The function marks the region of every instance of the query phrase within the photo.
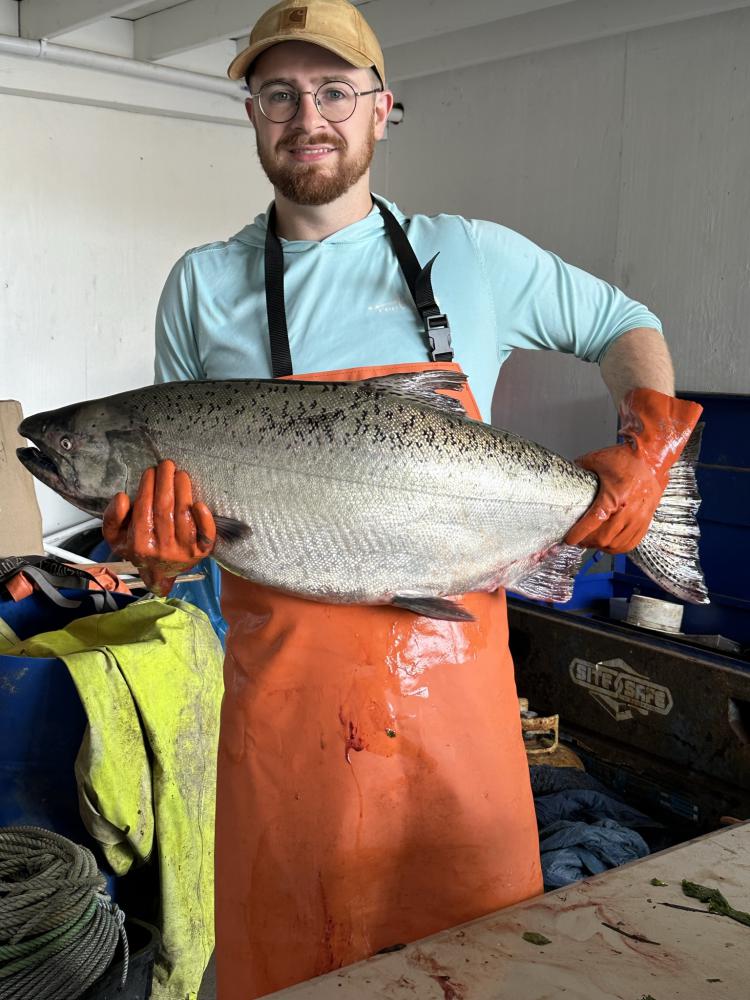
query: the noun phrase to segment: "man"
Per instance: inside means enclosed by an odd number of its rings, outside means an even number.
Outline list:
[[[229,626],[220,748],[217,826],[217,975],[220,1000],[248,1000],[541,892],[536,825],[520,731],[503,593],[462,597],[476,622],[441,622],[391,608],[328,606],[284,595],[224,574],[222,602]],[[172,269],[158,314],[156,372],[158,380],[283,376],[350,379],[397,371],[461,366],[470,378],[464,401],[470,416],[487,415],[500,366],[514,346],[558,349],[597,362],[620,411],[626,442],[580,460],[601,478],[596,503],[567,537],[569,543],[625,552],[644,535],[669,474],[701,410],[695,404],[674,400],[671,362],[654,315],[616,290],[495,224],[447,216],[407,217],[370,193],[369,163],[392,106],[379,44],[358,10],[344,0],[284,0],[262,16],[228,74],[249,84],[248,110],[263,167],[274,185],[274,205],[230,241],[192,250]],[[210,550],[216,532],[208,509],[192,503],[189,477],[166,462],[145,474],[134,506],[120,493],[105,515],[105,535],[139,565],[154,589],[166,594],[174,576]]]

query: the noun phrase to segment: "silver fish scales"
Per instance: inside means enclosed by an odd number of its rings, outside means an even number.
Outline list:
[[[566,600],[584,553],[561,542],[565,533],[592,503],[597,487],[597,477],[540,445],[466,417],[459,402],[442,392],[462,388],[464,375],[436,370],[353,382],[246,380],[183,382],[152,386],[28,417],[18,430],[38,447],[19,450],[19,458],[38,478],[81,509],[97,515],[120,489],[134,497],[143,470],[168,457],[191,474],[195,499],[205,502],[217,518],[219,536],[214,556],[223,567],[246,578],[311,599],[334,603],[393,604],[438,617],[468,617],[452,598],[469,591],[490,591],[504,585],[531,596]],[[707,597],[697,557],[697,491],[689,457],[695,457],[696,438],[685,461],[678,463],[649,533],[632,556],[663,588],[685,600],[703,602]]]

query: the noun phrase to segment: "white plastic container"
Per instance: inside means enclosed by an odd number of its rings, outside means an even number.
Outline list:
[[[651,629],[674,634],[681,634],[681,629],[683,613],[683,605],[671,602],[639,595],[633,595],[630,600],[628,608],[627,623]]]

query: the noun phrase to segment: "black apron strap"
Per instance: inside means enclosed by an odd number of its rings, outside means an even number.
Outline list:
[[[265,248],[265,287],[271,358],[273,379],[293,374],[286,319],[284,292],[284,261],[281,243],[276,233],[276,206],[272,204],[268,215]]]
[[[422,268],[401,225],[385,204],[373,198],[383,217],[386,231],[417,309],[423,322],[430,361],[451,362],[454,356],[451,343],[451,332],[446,314],[441,312],[435,300],[431,280],[431,271],[437,254]],[[277,378],[292,375],[293,371],[286,320],[284,292],[284,262],[282,245],[276,233],[276,210],[273,204],[269,210],[265,246],[265,288],[272,371],[272,377]]]
[[[442,313],[435,300],[431,280],[431,270],[438,253],[422,269],[403,228],[385,204],[373,198],[383,217],[386,230],[417,309],[424,324],[430,361],[451,362],[454,356],[452,348],[450,328],[446,314]]]

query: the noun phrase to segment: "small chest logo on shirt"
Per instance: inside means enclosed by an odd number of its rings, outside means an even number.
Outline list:
[[[304,28],[306,23],[307,9],[306,5],[301,7],[295,7],[282,13],[280,28],[285,28],[289,27],[294,28]]]
[[[374,304],[367,307],[367,311],[379,314],[387,314],[409,308],[409,303],[404,299],[398,298],[379,304]]]

